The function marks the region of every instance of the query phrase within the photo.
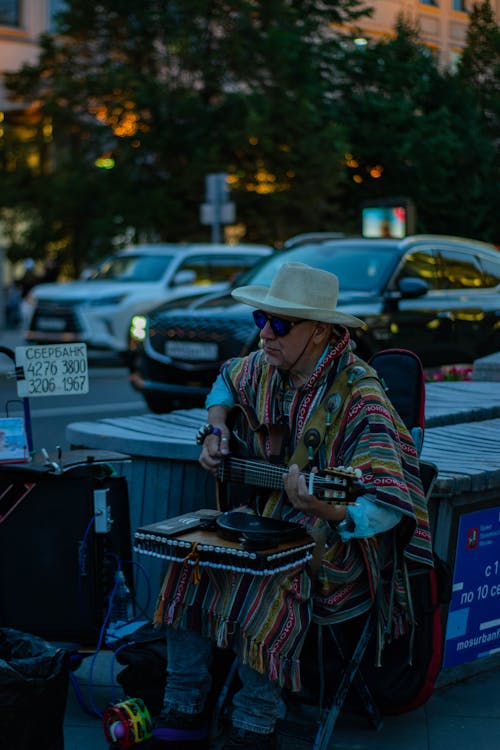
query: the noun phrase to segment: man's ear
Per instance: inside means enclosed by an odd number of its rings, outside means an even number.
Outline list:
[[[323,338],[330,338],[332,331],[332,325],[328,323],[318,321],[315,323],[315,327],[313,335],[319,334],[318,335]]]

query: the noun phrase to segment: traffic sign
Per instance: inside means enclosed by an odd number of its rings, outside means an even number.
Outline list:
[[[232,202],[227,202],[218,205],[210,203],[205,203],[200,206],[200,223],[204,225],[210,225],[217,221],[222,224],[230,224],[235,222],[235,204]]]

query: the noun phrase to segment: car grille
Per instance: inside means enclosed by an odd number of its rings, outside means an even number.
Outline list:
[[[246,319],[234,319],[226,317],[209,317],[197,316],[187,317],[177,316],[164,320],[152,321],[149,331],[149,342],[154,352],[163,358],[167,341],[181,341],[201,344],[212,343],[217,345],[218,355],[218,360],[223,361],[230,357],[243,355],[254,346],[257,338],[255,323]]]
[[[79,333],[83,330],[75,314],[72,303],[66,302],[61,304],[53,302],[40,301],[37,304],[30,326],[30,330],[36,331],[56,333],[60,332]]]

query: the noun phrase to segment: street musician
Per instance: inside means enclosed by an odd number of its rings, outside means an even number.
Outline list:
[[[410,435],[388,399],[374,371],[354,354],[348,328],[362,326],[362,320],[337,310],[338,282],[336,275],[299,263],[284,263],[269,288],[249,285],[234,289],[233,298],[252,307],[254,320],[261,332],[261,348],[247,356],[226,361],[207,399],[208,423],[199,430],[200,464],[216,477],[222,460],[231,452],[230,417],[237,406],[247,418],[239,421],[242,438],[250,456],[283,464],[282,487],[253,499],[250,510],[254,514],[302,525],[316,541],[315,555],[308,563],[266,578],[205,567],[195,581],[192,569],[174,562],[168,567],[155,619],[166,625],[168,664],[163,713],[154,720],[156,728],[163,728],[162,739],[186,747],[207,735],[205,705],[211,686],[210,664],[214,644],[235,650],[238,660],[241,688],[233,697],[232,726],[222,748],[270,750],[275,747],[275,725],[282,712],[282,688],[300,689],[300,654],[310,622],[335,623],[352,619],[372,608],[382,571],[391,578],[394,595],[381,603],[378,613],[382,630],[390,638],[412,626],[406,565],[409,560],[432,565],[429,525],[419,474],[417,452]],[[313,473],[347,466],[362,478],[363,491],[351,504],[318,496],[303,474],[306,469]],[[246,494],[242,489],[241,504],[246,505]],[[279,425],[278,431],[265,428]]]

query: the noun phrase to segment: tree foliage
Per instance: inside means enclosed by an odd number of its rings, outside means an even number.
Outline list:
[[[48,234],[68,242],[75,263],[103,251],[91,238],[99,227],[104,243],[132,228],[135,237],[174,240],[207,238],[208,229],[198,223],[199,207],[204,198],[204,176],[211,172],[229,171],[239,219],[245,221],[248,240],[280,240],[307,225],[317,226],[334,218],[332,205],[314,196],[332,193],[338,180],[342,142],[338,130],[331,121],[328,78],[338,41],[330,26],[355,20],[362,14],[358,0],[237,0],[231,2],[143,0],[140,4],[131,0],[69,1],[67,11],[61,15],[58,36],[43,36],[39,61],[8,77],[9,90],[18,100],[36,102],[41,120],[52,122],[54,151],[52,164],[41,170],[35,190]],[[96,162],[114,166],[106,172],[96,169]]]
[[[463,83],[468,84],[470,91],[476,95],[485,118],[487,126],[493,137],[497,139],[500,129],[500,28],[495,19],[490,0],[485,0],[481,3],[475,3],[472,8],[466,40],[466,46],[460,61],[458,72],[459,77]]]
[[[329,230],[359,231],[359,207],[362,200],[398,195],[412,197],[418,208],[419,229],[495,239],[495,140],[490,113],[498,106],[498,58],[490,68],[480,52],[483,37],[498,54],[498,41],[486,8],[472,13],[468,44],[458,76],[440,70],[412,24],[401,17],[392,37],[357,48],[352,42],[357,21],[369,11],[357,0],[70,0],[55,35],[42,36],[38,62],[6,76],[11,97],[20,103],[31,102],[32,139],[0,142],[4,167],[0,190],[1,205],[22,220],[12,232],[11,255],[40,257],[55,251],[77,270],[126,240],[208,240],[210,229],[199,224],[199,208],[204,199],[205,176],[212,172],[228,172],[238,220],[245,226],[245,240],[279,243],[295,232]],[[29,149],[42,155],[34,168]],[[487,81],[480,100],[476,81]]]
[[[337,115],[347,128],[350,142],[345,196],[347,205],[357,214],[362,201],[391,196],[410,196],[417,207],[418,231],[470,236],[485,240],[495,240],[495,197],[494,142],[485,131],[480,110],[474,98],[455,75],[441,70],[430,51],[421,43],[418,27],[401,16],[397,23],[394,37],[361,48],[354,57],[350,54],[339,60]]]

